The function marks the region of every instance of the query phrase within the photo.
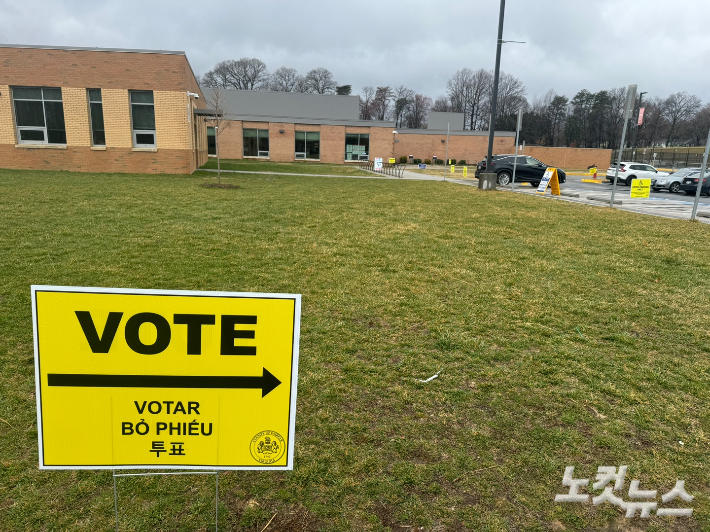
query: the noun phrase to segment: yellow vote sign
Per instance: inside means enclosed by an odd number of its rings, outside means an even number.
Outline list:
[[[650,198],[651,179],[635,179],[632,180],[630,196],[632,198]]]
[[[560,195],[560,191],[559,180],[556,168],[551,167],[546,169],[536,191],[536,194],[545,194],[548,187],[548,185],[551,189],[551,195]]]
[[[394,164],[396,163],[396,159],[394,158],[389,158],[388,160],[389,164]]]
[[[32,286],[32,292],[40,469],[188,468],[293,470],[293,459],[301,295]]]

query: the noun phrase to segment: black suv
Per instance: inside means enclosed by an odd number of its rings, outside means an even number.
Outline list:
[[[540,161],[529,156],[522,155],[518,155],[516,167],[515,178],[516,183],[523,182],[527,182],[536,187],[538,186],[548,166]],[[509,185],[512,181],[513,167],[516,155],[495,155],[492,159],[492,165],[491,172],[497,173],[497,182],[502,185]],[[486,171],[486,159],[477,164],[475,175],[477,178],[480,173]],[[557,171],[559,182],[563,184],[566,180],[566,173],[558,167]]]

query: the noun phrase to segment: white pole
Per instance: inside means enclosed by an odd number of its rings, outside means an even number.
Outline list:
[[[635,96],[637,85],[629,85],[627,92],[627,96],[624,115],[624,121],[620,146],[616,168],[612,191],[610,201],[610,207],[613,207],[616,188],[618,179],[619,169],[623,155],[626,133],[631,109],[635,104]]]
[[[513,169],[513,173],[511,187],[511,191],[514,191],[514,186],[516,173],[517,159],[518,151],[519,133],[521,129],[522,123],[522,115],[523,111],[521,107],[518,112],[518,118],[516,130],[515,145],[515,156]]]
[[[707,163],[709,151],[710,151],[710,131],[709,131],[705,149],[703,159],[702,165],[700,170],[698,187],[696,193],[694,204],[691,217],[691,221],[696,219],[697,210],[701,193],[703,181],[705,176],[705,171]]]
[[[446,151],[446,155],[444,167],[444,180],[446,180],[446,171],[449,161],[448,157],[449,149],[449,140],[450,126],[450,122],[448,122],[447,125],[447,132]]]

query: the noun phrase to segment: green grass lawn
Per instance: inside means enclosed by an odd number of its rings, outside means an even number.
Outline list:
[[[220,164],[222,170],[232,170],[258,172],[295,173],[303,174],[322,175],[363,176],[371,176],[374,174],[359,169],[358,164],[335,164],[304,162],[292,162],[286,163],[248,159],[235,160],[233,159],[221,159]],[[207,169],[217,169],[217,160],[211,157],[202,168]]]
[[[709,226],[440,182],[232,174],[227,180],[241,189],[209,189],[198,186],[209,177],[85,174],[0,170],[0,530],[113,530],[112,474],[104,471],[38,471],[38,459],[30,294],[30,284],[302,293],[303,307],[294,471],[290,472],[231,471],[221,475],[221,530],[260,531],[274,515],[269,531],[422,530],[706,530],[710,528],[710,372]],[[213,477],[122,478],[119,482],[122,530],[209,530],[213,525]],[[555,493],[567,493],[561,478],[568,465],[575,465],[575,478],[594,478],[598,466],[629,466],[622,496],[626,501],[630,480],[641,480],[640,488],[667,493],[680,478],[694,497],[692,518],[657,517],[627,521],[618,507],[554,502]],[[425,384],[416,382],[442,370],[439,378]]]

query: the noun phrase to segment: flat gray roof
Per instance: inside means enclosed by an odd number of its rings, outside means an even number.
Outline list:
[[[303,120],[312,121],[359,121],[359,98],[355,96],[327,95],[304,93],[296,93],[254,90],[222,89],[220,105],[226,117],[234,119],[251,121],[292,122]],[[211,104],[215,89],[207,88],[202,88],[207,102]]]
[[[457,130],[462,132],[464,129],[464,113],[452,112],[442,112],[430,111],[428,119],[428,129],[441,130],[447,130],[447,123],[450,123],[450,130],[453,131]]]
[[[8,44],[0,44],[0,47],[5,48],[45,49],[50,50],[81,51],[117,52],[128,53],[158,54],[177,55],[186,55],[184,51],[159,50],[141,49],[102,48],[98,47],[82,47],[62,46],[40,45]]]

